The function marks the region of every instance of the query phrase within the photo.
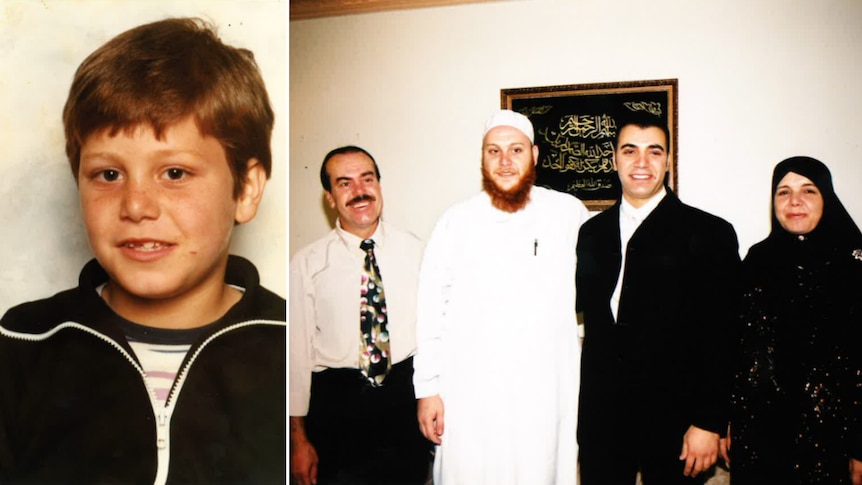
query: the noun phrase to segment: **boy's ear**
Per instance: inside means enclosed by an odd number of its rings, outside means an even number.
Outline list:
[[[235,215],[235,222],[239,224],[243,224],[250,221],[254,218],[263,195],[267,179],[264,167],[259,162],[255,157],[248,161],[248,165],[245,179],[242,190],[237,199],[237,205]]]

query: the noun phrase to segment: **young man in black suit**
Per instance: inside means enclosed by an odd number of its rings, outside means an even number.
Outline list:
[[[581,226],[577,250],[577,309],[585,324],[578,433],[582,485],[633,484],[639,470],[645,485],[703,484],[705,472],[716,462],[728,423],[727,410],[728,385],[727,356],[735,307],[737,270],[739,265],[738,244],[734,228],[724,220],[682,203],[665,183],[670,161],[668,128],[655,117],[643,116],[621,120],[615,141],[614,164],[622,185],[622,199]]]

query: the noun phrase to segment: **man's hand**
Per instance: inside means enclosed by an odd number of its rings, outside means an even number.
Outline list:
[[[851,480],[853,485],[862,485],[862,461],[851,458],[849,464],[850,474]]]
[[[684,475],[693,477],[707,470],[716,462],[719,451],[719,434],[704,430],[692,425],[684,435],[683,440],[682,452],[679,459],[685,461]]]
[[[290,468],[291,474],[297,485],[314,485],[317,481],[317,476],[318,456],[314,447],[308,440],[305,432],[304,423],[304,417],[290,416]]]
[[[420,429],[424,436],[429,440],[438,445],[442,443],[442,437],[444,430],[444,415],[443,402],[439,395],[429,396],[431,397],[419,398],[417,406],[417,412]]]

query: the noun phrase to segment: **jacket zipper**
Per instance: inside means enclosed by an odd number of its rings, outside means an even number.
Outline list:
[[[175,403],[186,379],[191,366],[207,345],[218,337],[237,329],[255,325],[265,325],[286,326],[286,322],[270,320],[251,320],[231,325],[220,330],[209,337],[196,348],[178,373],[172,388],[167,397],[165,407],[158,407],[155,392],[146,380],[146,373],[140,364],[121,346],[111,338],[84,325],[74,322],[65,322],[44,333],[34,334],[15,332],[0,327],[0,335],[15,339],[27,341],[43,341],[65,328],[78,329],[90,334],[107,343],[122,354],[125,358],[139,373],[149,396],[155,417],[156,425],[157,471],[154,485],[162,485],[166,483],[169,468],[170,454],[170,425],[171,417],[175,407]]]
[[[191,355],[178,373],[171,390],[167,396],[165,405],[157,415],[158,463],[157,475],[153,485],[162,485],[166,483],[170,459],[170,423],[176,402],[188,375],[189,370],[194,362],[208,344],[217,338],[236,329],[260,324],[269,325],[286,326],[286,322],[281,322],[269,320],[250,320],[225,327],[209,337],[196,348],[190,349]]]

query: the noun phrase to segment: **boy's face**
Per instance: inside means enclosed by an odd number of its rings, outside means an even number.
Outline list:
[[[130,135],[122,130],[112,137],[107,130],[94,133],[83,143],[78,178],[79,195],[89,243],[97,259],[111,277],[112,294],[119,292],[133,300],[171,300],[216,294],[224,288],[224,274],[234,222],[244,223],[254,218],[265,181],[260,165],[251,159],[248,179],[239,198],[233,199],[233,181],[222,145],[213,137],[202,137],[192,117],[166,128],[161,140],[156,139],[151,127],[138,126]]]

